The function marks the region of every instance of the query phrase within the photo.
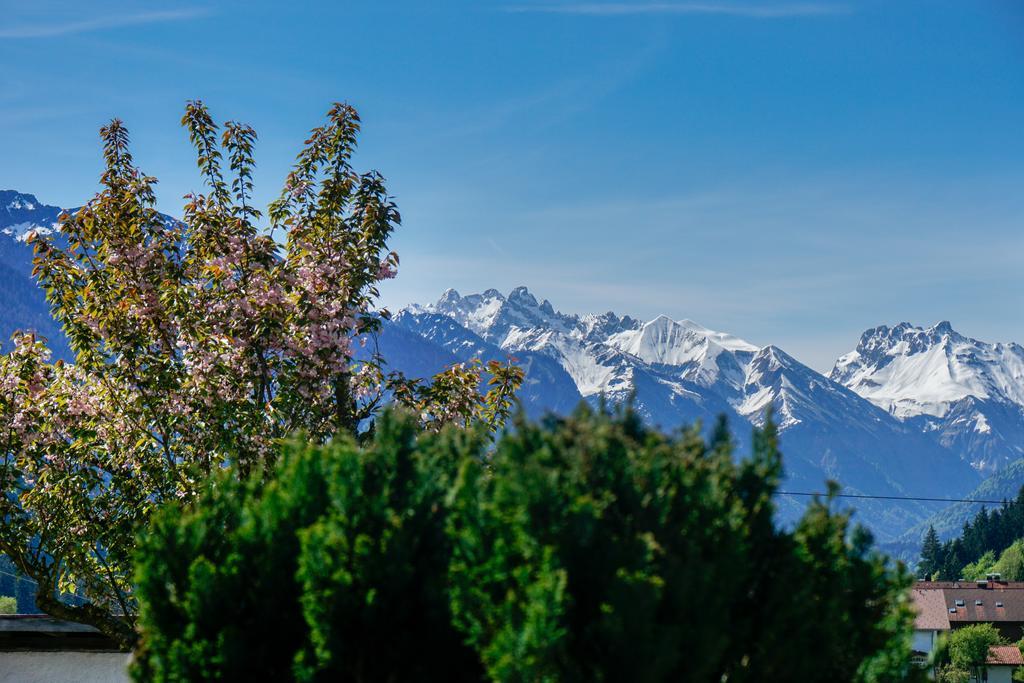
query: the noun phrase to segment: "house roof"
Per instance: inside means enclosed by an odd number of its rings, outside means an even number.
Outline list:
[[[950,624],[944,596],[942,589],[922,589],[914,588],[911,593],[915,614],[915,629],[922,630],[950,630]]]
[[[989,652],[986,661],[986,665],[997,665],[1024,666],[1024,659],[1019,648],[1015,645],[1005,645],[1003,646],[993,646],[989,648]]]
[[[942,596],[945,617],[951,625],[980,622],[1024,622],[1024,582],[918,582],[912,591],[915,605],[922,605],[919,614],[924,615],[927,610],[929,624],[937,623],[933,605],[938,601],[938,596]],[[915,627],[921,629],[942,629],[934,626],[918,626],[915,622]]]

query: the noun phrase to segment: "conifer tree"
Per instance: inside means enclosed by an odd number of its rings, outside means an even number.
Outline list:
[[[918,576],[937,577],[942,580],[955,580],[964,576],[964,568],[969,564],[976,571],[980,559],[990,552],[998,557],[1018,540],[1024,538],[1024,486],[1013,501],[1004,501],[1000,507],[992,509],[981,507],[974,517],[964,522],[959,536],[943,543],[936,538],[931,527],[923,540],[920,559],[918,565]]]
[[[933,525],[930,525],[923,541],[921,553],[921,559],[917,568],[917,574],[919,578],[926,580],[930,579],[940,568],[941,562],[941,545],[937,534]]]

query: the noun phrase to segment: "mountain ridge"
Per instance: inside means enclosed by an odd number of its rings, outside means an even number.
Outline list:
[[[938,489],[965,493],[980,482],[980,475],[947,448],[835,381],[803,364],[775,345],[759,347],[736,337],[711,330],[689,320],[677,321],[663,315],[647,321],[611,312],[594,315],[564,314],[520,285],[506,296],[493,289],[464,296],[449,289],[433,304],[414,304],[401,311],[395,321],[400,325],[424,315],[441,316],[514,356],[526,352],[543,355],[559,364],[587,402],[632,400],[646,420],[668,430],[699,419],[709,424],[715,414],[726,414],[737,431],[763,424],[764,410],[773,405],[786,459],[789,482],[808,490],[820,490],[826,478],[839,478],[850,493],[931,496]],[[860,501],[860,515],[884,537],[890,538],[935,513],[938,506],[910,501],[892,506]],[[458,341],[443,336],[430,338],[458,355]]]

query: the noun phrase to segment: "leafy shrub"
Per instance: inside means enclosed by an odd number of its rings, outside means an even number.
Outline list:
[[[984,664],[990,647],[1002,643],[1002,638],[998,630],[991,623],[979,623],[954,630],[948,637],[948,653],[951,663],[956,667],[970,671],[975,670]]]
[[[994,571],[993,566],[997,563],[994,551],[988,551],[976,561],[965,566],[960,573],[962,578],[968,581],[973,581],[985,579],[990,572]]]
[[[774,526],[772,497],[782,472],[773,426],[756,434],[754,456],[737,463],[723,422],[707,444],[696,429],[668,437],[648,429],[632,413],[611,416],[582,408],[571,418],[532,423],[522,420],[491,449],[484,434],[464,431],[422,432],[409,417],[382,417],[374,441],[361,447],[346,438],[322,446],[292,443],[266,484],[216,477],[192,508],[166,507],[140,542],[137,576],[142,644],[134,664],[137,680],[282,680],[721,681],[902,681],[916,674],[909,666],[910,611],[905,600],[909,577],[869,550],[870,538],[824,501],[815,501],[794,531]]]
[[[17,601],[15,597],[9,596],[0,596],[0,614],[17,614]]]
[[[1018,539],[1004,550],[992,568],[993,572],[1000,573],[1002,579],[1008,581],[1019,581],[1024,580],[1024,540]]]
[[[951,664],[947,664],[936,668],[936,679],[937,683],[970,683],[971,679],[971,675],[969,671]]]

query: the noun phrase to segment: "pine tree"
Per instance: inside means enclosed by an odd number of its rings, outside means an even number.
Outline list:
[[[976,565],[986,553],[991,552],[998,557],[1018,540],[1024,538],[1024,486],[1012,501],[1004,501],[1000,507],[992,510],[982,507],[972,519],[964,522],[959,537],[941,544],[937,538],[931,538],[934,530],[930,528],[924,540],[916,571],[921,578],[938,576],[941,580],[954,580],[963,577],[966,565]]]
[[[942,564],[938,569],[940,580],[954,581],[960,578],[961,571],[967,562],[965,558],[964,553],[960,539],[945,543],[942,552]]]
[[[922,543],[921,559],[917,568],[917,573],[919,577],[927,580],[940,569],[942,558],[942,548],[937,534],[933,526],[930,525]]]

